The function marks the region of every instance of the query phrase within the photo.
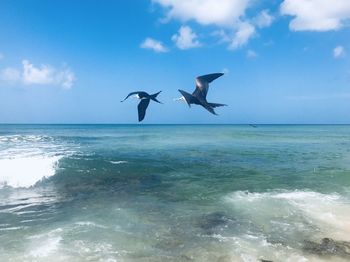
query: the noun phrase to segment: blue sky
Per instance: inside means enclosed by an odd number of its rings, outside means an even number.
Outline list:
[[[268,1],[246,0],[175,0],[101,1],[41,1],[37,0],[19,1],[1,0],[0,5],[0,123],[137,123],[137,100],[131,99],[123,103],[118,102],[131,91],[142,90],[152,93],[162,90],[159,98],[165,105],[150,103],[144,123],[350,123],[350,1],[346,0],[272,0]],[[207,97],[208,101],[228,104],[230,106],[216,109],[219,116],[212,115],[202,108],[194,105],[190,110],[185,104],[172,101],[179,96],[178,89],[193,91],[195,76],[214,72],[227,72],[224,76],[213,82]]]

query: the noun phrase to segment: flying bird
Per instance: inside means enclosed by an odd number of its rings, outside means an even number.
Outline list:
[[[178,91],[182,94],[181,98],[175,100],[185,100],[189,106],[190,108],[192,103],[193,104],[200,105],[202,106],[211,113],[215,115],[217,115],[214,110],[214,108],[222,106],[226,106],[225,104],[213,103],[209,103],[206,98],[208,91],[209,87],[209,83],[210,83],[225,74],[222,73],[212,73],[214,74],[210,74],[197,77],[195,81],[196,83],[196,87],[193,93],[191,94],[179,89]]]
[[[150,95],[147,93],[143,91],[135,91],[137,92],[133,92],[129,93],[125,99],[120,102],[124,102],[124,101],[131,96],[132,96],[136,98],[141,100],[140,101],[138,105],[138,119],[140,123],[144,118],[146,113],[146,110],[150,102],[150,100],[152,100],[158,103],[160,103],[162,104],[156,97],[162,92],[160,91],[157,93]]]

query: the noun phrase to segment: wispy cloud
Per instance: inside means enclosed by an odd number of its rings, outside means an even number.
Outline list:
[[[238,28],[238,29],[234,35],[230,42],[229,48],[232,49],[236,49],[241,47],[247,44],[248,42],[255,34],[256,33],[255,28],[252,24],[248,23],[241,23]]]
[[[254,19],[254,24],[258,25],[257,26],[257,27],[262,28],[270,26],[273,22],[274,21],[274,17],[271,15],[270,15],[268,10],[262,10],[258,16]]]
[[[254,26],[250,23],[240,23],[240,24],[234,33],[223,29],[217,30],[212,33],[212,36],[215,36],[219,38],[219,42],[222,43],[228,43],[228,49],[233,50],[235,50],[244,46],[248,43],[248,41],[256,35],[256,31]]]
[[[258,57],[258,54],[253,50],[248,50],[246,54],[247,58],[253,59]]]
[[[76,79],[75,75],[69,68],[65,66],[61,69],[57,69],[50,65],[45,65],[43,64],[37,67],[31,63],[27,60],[23,60],[22,63],[23,68],[19,69],[9,67],[1,70],[0,75],[0,79],[5,82],[12,84],[35,85],[53,85],[60,86],[65,89],[70,89],[73,85]]]
[[[284,15],[289,15],[294,17],[289,25],[290,29],[294,31],[303,31],[307,30],[312,31],[323,31],[336,30],[341,28],[345,25],[343,24],[350,19],[350,0],[335,0],[331,1],[323,0],[284,0],[281,6],[281,13]]]
[[[198,37],[196,33],[192,31],[192,29],[188,26],[181,26],[177,34],[175,34],[172,36],[172,40],[173,40],[178,48],[183,50],[188,49],[199,47],[201,46],[200,42],[197,39]]]
[[[20,71],[14,68],[6,68],[0,71],[0,80],[1,80],[8,83],[15,83],[21,80],[21,75]]]
[[[333,49],[333,54],[334,58],[340,58],[345,56],[345,50],[343,46],[338,46]]]
[[[146,38],[141,44],[140,46],[141,48],[153,50],[154,52],[161,53],[168,52],[168,49],[164,46],[162,42],[159,41],[152,38]]]

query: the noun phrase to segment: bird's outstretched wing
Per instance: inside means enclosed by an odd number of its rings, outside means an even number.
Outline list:
[[[208,83],[210,83],[216,79],[222,76],[223,75],[225,74],[223,73],[212,73],[214,74],[209,74],[197,77],[196,79],[200,81],[201,81],[205,82],[204,81]]]
[[[209,83],[225,74],[221,73],[214,73],[212,74],[211,74],[200,76],[196,78],[196,88],[194,92],[193,91],[193,95],[197,97],[201,97],[206,98],[209,87]]]
[[[146,113],[146,110],[150,102],[150,99],[142,99],[138,105],[138,118],[140,123],[144,118]]]
[[[124,100],[123,100],[119,102],[123,102],[128,98],[133,95],[139,94],[141,92],[139,91],[135,91],[137,92],[132,92],[128,94]]]
[[[184,91],[179,89],[178,91],[180,92],[185,100],[189,107],[191,107],[191,104],[196,102],[197,100],[198,102],[198,99],[192,95]]]

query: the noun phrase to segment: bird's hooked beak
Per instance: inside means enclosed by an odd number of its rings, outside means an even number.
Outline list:
[[[181,101],[179,102],[184,101],[186,102],[185,98],[183,97],[185,96],[182,96],[178,98],[174,98],[173,101]]]

